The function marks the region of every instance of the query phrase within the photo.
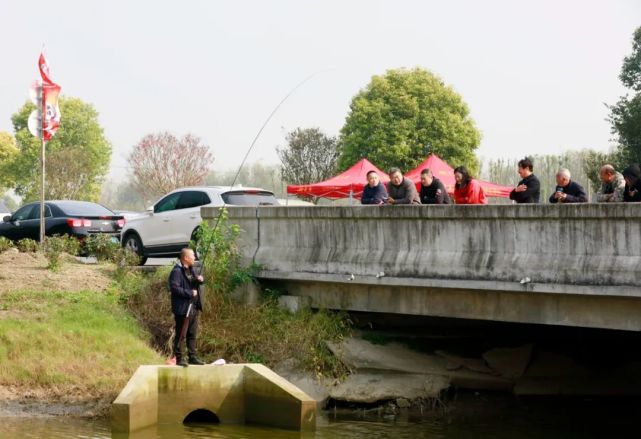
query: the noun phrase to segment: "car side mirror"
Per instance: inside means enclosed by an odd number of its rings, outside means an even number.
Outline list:
[[[148,207],[147,206],[146,211],[147,213],[152,214],[154,213],[154,207],[153,205]]]
[[[3,217],[3,222],[11,222],[11,215],[7,215]]]

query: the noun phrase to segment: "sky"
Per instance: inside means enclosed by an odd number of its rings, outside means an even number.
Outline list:
[[[285,134],[298,127],[318,127],[328,135],[337,136],[345,120],[352,97],[375,76],[389,69],[421,67],[434,72],[461,94],[483,136],[477,155],[483,159],[512,158],[586,148],[608,151],[612,144],[605,103],[614,103],[625,91],[617,79],[623,58],[631,52],[632,33],[641,23],[641,0],[565,1],[371,1],[330,0],[218,1],[20,1],[0,0],[0,130],[12,131],[10,116],[27,101],[29,84],[38,77],[37,58],[44,43],[53,80],[60,84],[64,95],[77,97],[94,105],[113,149],[110,177],[119,180],[127,177],[127,156],[135,144],[147,133],[167,130],[179,136],[190,132],[202,138],[215,155],[214,170],[236,169],[263,123],[281,100],[302,80],[313,75],[285,101],[266,127],[249,157],[249,162],[278,163],[276,147],[285,145]]]

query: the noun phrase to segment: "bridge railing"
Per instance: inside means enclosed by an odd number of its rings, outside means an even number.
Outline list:
[[[243,230],[241,245],[245,259],[261,264],[276,277],[279,272],[283,277],[328,276],[334,279],[367,278],[380,283],[384,277],[418,280],[479,281],[600,286],[641,287],[641,204],[615,204],[452,206],[256,207],[229,207],[230,222],[239,224]],[[203,218],[216,218],[218,208],[202,208]]]

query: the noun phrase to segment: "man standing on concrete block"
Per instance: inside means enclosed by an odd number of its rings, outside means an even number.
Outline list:
[[[419,196],[416,187],[412,181],[404,177],[399,168],[391,168],[388,173],[390,180],[387,185],[388,198],[387,201],[388,204],[421,204]]]
[[[175,320],[175,336],[173,346],[173,350],[176,360],[176,365],[185,367],[189,364],[200,365],[205,364],[197,357],[196,340],[198,328],[198,311],[202,311],[202,306],[200,286],[204,281],[203,275],[196,275],[193,266],[195,259],[195,255],[192,249],[182,248],[180,255],[180,260],[173,268],[170,274],[169,283],[171,294],[172,310]],[[189,359],[187,363],[181,349],[182,339],[185,335]]]

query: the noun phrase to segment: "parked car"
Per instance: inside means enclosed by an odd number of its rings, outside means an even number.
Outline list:
[[[250,206],[267,205],[279,205],[272,192],[257,188],[224,187],[220,186],[208,186],[206,187],[188,187],[175,190],[164,196],[153,205],[148,208],[146,214],[140,217],[129,220],[122,231],[122,246],[135,251],[141,258],[141,263],[144,264],[148,257],[174,257],[192,240],[202,220],[200,210],[202,206],[246,205]]]
[[[115,242],[119,242],[120,232],[125,223],[123,216],[117,215],[106,207],[92,202],[67,200],[45,201],[45,235],[49,236],[66,234],[83,239],[94,234],[109,234]],[[11,215],[4,216],[3,221],[0,225],[0,235],[15,241],[25,238],[38,240],[40,231],[40,202],[33,202],[23,206]]]

